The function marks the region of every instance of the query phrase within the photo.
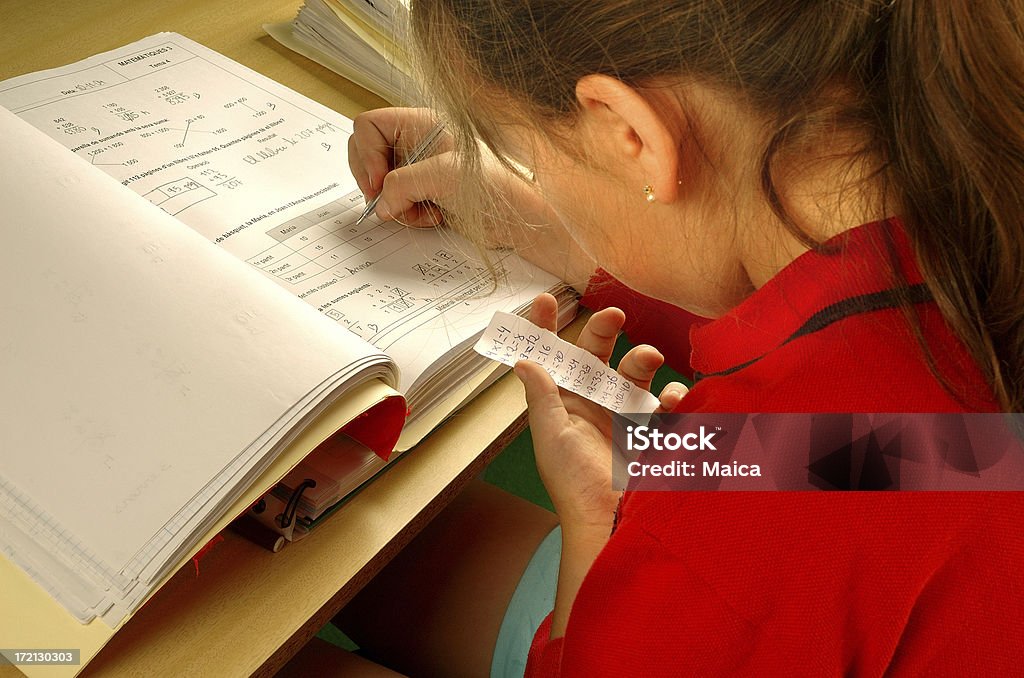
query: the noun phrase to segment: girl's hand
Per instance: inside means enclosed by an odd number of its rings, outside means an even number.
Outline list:
[[[526,388],[530,424],[538,470],[558,514],[562,530],[562,548],[551,630],[551,638],[563,637],[576,595],[589,569],[609,538],[619,495],[612,487],[611,468],[610,413],[598,405],[574,394],[559,389],[542,367],[527,361],[520,361],[514,369]],[[593,314],[576,343],[607,362],[626,316],[619,309],[610,308]],[[648,389],[655,372],[663,362],[663,356],[653,347],[642,345],[632,349],[619,363],[618,372],[637,386]],[[554,331],[557,307],[554,297],[543,293],[534,302],[530,317],[534,323]],[[687,389],[681,384],[673,383],[666,386],[660,397],[662,411],[675,409]]]
[[[620,492],[612,490],[611,471],[611,415],[606,409],[582,397],[559,388],[542,367],[522,360],[515,367],[516,374],[524,382],[529,410],[529,418],[538,469],[558,514],[564,531],[606,539],[609,535]],[[626,316],[618,308],[608,308],[592,315],[576,343],[607,363]],[[649,389],[654,374],[664,361],[663,355],[651,346],[643,345],[632,348],[617,366],[620,374],[640,388]],[[530,317],[533,322],[554,332],[557,308],[554,296],[543,294],[534,301]],[[675,407],[686,391],[684,385],[672,383],[662,391],[661,410],[668,411]]]
[[[451,136],[445,133],[432,148],[432,155],[410,166],[402,166],[403,159],[434,126],[436,119],[432,111],[424,108],[385,108],[367,112],[355,117],[348,155],[350,169],[367,201],[381,195],[373,214],[384,220],[393,220],[411,227],[431,227],[440,225],[445,217],[441,208],[452,207],[452,199],[466,182],[460,181]],[[493,248],[513,248],[520,256],[582,290],[598,266],[573,240],[545,200],[538,187],[511,173],[495,157],[484,150],[482,171],[485,176],[473,178],[487,184],[487,189],[500,197],[499,202],[517,214],[520,227],[490,229],[487,233],[477,234],[483,246]],[[506,225],[517,224],[517,219],[511,218]]]
[[[435,143],[430,156],[410,166],[402,166],[405,157],[433,127],[436,121],[432,111],[424,108],[383,108],[364,113],[354,118],[353,133],[349,139],[348,158],[351,171],[367,201],[381,195],[374,213],[383,220],[392,219],[405,225],[427,227],[439,225],[444,218],[439,207],[453,193],[457,184],[451,151],[453,139],[445,132]]]

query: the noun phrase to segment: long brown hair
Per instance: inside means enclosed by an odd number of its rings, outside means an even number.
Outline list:
[[[450,120],[460,148],[472,162],[477,139],[497,148],[499,135],[492,119],[477,112],[501,110],[507,119],[531,124],[541,132],[561,129],[578,112],[574,84],[586,74],[608,74],[637,87],[664,78],[692,78],[728,88],[776,123],[761,158],[762,190],[778,216],[789,224],[774,172],[779,156],[807,139],[822,123],[856,125],[873,141],[860,150],[883,158],[882,174],[900,202],[902,220],[915,247],[921,271],[943,315],[977,361],[1005,411],[1024,411],[1024,2],[1017,0],[572,0],[412,0],[413,32],[424,73]],[[854,92],[841,105],[822,94],[837,84]]]

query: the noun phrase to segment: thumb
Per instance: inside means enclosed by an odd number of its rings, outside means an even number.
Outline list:
[[[549,440],[570,425],[569,417],[561,398],[557,385],[542,367],[532,362],[521,360],[514,367],[515,374],[525,386],[529,424],[536,439]]]

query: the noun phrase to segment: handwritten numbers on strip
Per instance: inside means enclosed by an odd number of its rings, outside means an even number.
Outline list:
[[[521,360],[528,360],[542,366],[559,386],[617,413],[637,413],[650,414],[658,407],[659,401],[653,394],[636,386],[606,365],[594,355],[558,337],[554,333],[539,327],[522,317],[497,311],[474,348],[479,354],[510,366]]]

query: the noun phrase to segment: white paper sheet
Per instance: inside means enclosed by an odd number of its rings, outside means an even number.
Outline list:
[[[560,338],[555,334],[519,316],[498,311],[474,347],[479,354],[513,367],[519,360],[526,360],[542,366],[560,387],[598,404],[613,412],[623,414],[652,414],[660,404],[659,399],[649,392],[634,385],[591,353]]]
[[[0,510],[10,522],[62,553],[67,566],[121,584],[140,574],[161,550],[181,542],[192,510],[222,501],[233,489],[208,485],[223,468],[234,474],[256,465],[287,432],[287,426],[313,406],[308,397],[338,385],[361,369],[393,378],[389,358],[294,300],[253,270],[215,248],[6,111],[0,109],[0,162],[4,167],[0,196],[4,217],[0,310],[0,455]]]

